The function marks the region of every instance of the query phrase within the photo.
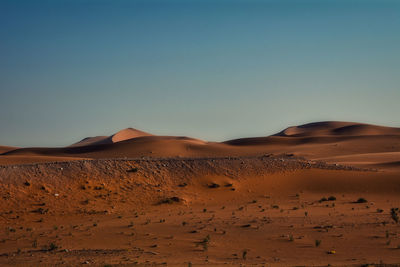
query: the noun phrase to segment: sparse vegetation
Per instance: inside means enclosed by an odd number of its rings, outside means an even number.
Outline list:
[[[362,198],[360,198],[354,203],[367,203],[367,200],[366,199],[361,197]]]
[[[319,200],[320,204],[322,202],[328,201],[329,200],[325,197],[324,197]]]
[[[202,246],[204,251],[207,251],[209,246],[210,240],[210,235],[207,235],[203,240],[198,243],[198,245],[201,245]]]
[[[391,208],[391,217],[397,224],[399,221],[399,217],[398,212],[399,214],[399,208]]]
[[[48,251],[52,251],[57,249],[60,247],[53,242],[51,243],[50,243],[48,247]]]
[[[134,173],[138,172],[138,168],[136,167],[132,167],[132,168],[127,170],[128,173]]]
[[[242,255],[242,259],[244,260],[248,259],[247,258],[248,251],[247,250],[243,250]]]
[[[292,234],[290,234],[289,237],[289,241],[292,242],[294,241],[294,238]]]
[[[181,202],[181,199],[178,197],[174,196],[174,197],[167,198],[161,201],[160,203],[163,204],[171,204]]]
[[[315,247],[319,247],[320,246],[322,241],[317,239],[316,241],[315,239]]]
[[[220,186],[220,185],[216,183],[212,183],[207,186],[210,188],[219,188]]]
[[[325,202],[328,201],[335,201],[336,199],[336,197],[335,196],[331,196],[327,198],[326,197],[322,197],[319,201],[319,203]]]

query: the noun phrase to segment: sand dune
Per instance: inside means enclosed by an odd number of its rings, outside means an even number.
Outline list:
[[[220,143],[214,142],[207,142],[189,137],[157,136],[130,128],[118,132],[108,137],[102,136],[87,138],[69,147],[61,148],[24,148],[13,150],[5,150],[0,157],[1,164],[10,164],[17,163],[12,156],[24,156],[27,163],[29,156],[43,159],[47,157],[50,161],[56,161],[61,158],[67,157],[78,158],[106,158],[173,157],[218,157],[241,156],[258,156],[266,154],[277,154],[288,153],[314,160],[328,160],[333,163],[364,164],[383,164],[397,160],[389,153],[396,153],[400,151],[400,129],[396,128],[348,122],[318,122],[288,128],[277,134],[265,137],[243,138]],[[368,155],[376,160],[358,160],[359,155]]]
[[[97,266],[120,265],[137,266],[203,266],[362,266],[396,266],[399,262],[399,225],[393,213],[400,205],[400,136],[398,128],[340,122],[324,122],[291,127],[273,136],[238,139],[220,143],[204,141],[188,137],[155,136],[128,128],[111,136],[100,136],[86,139],[70,147],[58,148],[3,148],[0,158],[0,224],[4,226],[0,234],[0,265],[43,266],[75,266],[86,264]]]
[[[42,156],[70,157],[93,158],[132,158],[145,157],[175,157],[198,156],[196,157],[206,156],[214,153],[218,153],[221,147],[225,145],[216,143],[212,144],[197,139],[185,137],[161,136],[145,136],[130,139],[110,144],[93,144],[85,146],[77,146],[62,148],[24,148],[3,153],[3,156],[21,155]]]
[[[82,146],[95,145],[106,144],[110,144],[119,142],[139,137],[147,136],[151,136],[153,135],[136,129],[130,128],[126,128],[110,136],[104,136],[88,137],[76,143],[71,145],[70,147]]]
[[[290,127],[276,134],[276,136],[294,137],[317,136],[354,136],[377,135],[400,135],[400,128],[387,127],[374,125],[365,124],[349,122],[344,122],[329,121],[325,122],[321,122],[311,123],[299,126]]]
[[[290,127],[279,133],[272,136],[265,137],[245,138],[226,141],[225,144],[259,152],[278,153],[289,153],[315,160],[327,160],[332,163],[355,164],[360,165],[365,164],[367,165],[377,163],[381,164],[392,161],[397,157],[400,150],[400,128],[387,127],[347,122],[318,122],[294,127]],[[359,160],[361,154],[364,159],[368,158],[370,160]]]

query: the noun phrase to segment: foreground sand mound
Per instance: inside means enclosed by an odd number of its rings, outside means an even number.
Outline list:
[[[0,166],[0,192],[4,195],[10,194],[14,197],[23,197],[29,199],[34,195],[38,202],[42,195],[52,197],[56,193],[63,196],[62,200],[71,203],[89,192],[81,189],[81,185],[85,185],[87,182],[99,184],[112,184],[121,188],[131,183],[136,194],[129,197],[132,203],[145,206],[152,205],[167,197],[166,193],[172,194],[178,185],[198,184],[200,188],[204,186],[207,188],[216,183],[220,186],[225,186],[230,190],[233,185],[221,184],[221,177],[226,177],[222,179],[227,183],[243,177],[249,177],[291,172],[299,170],[328,170],[351,171],[366,171],[361,169],[338,165],[311,161],[304,159],[287,156],[272,157],[266,156],[262,157],[240,157],[218,158],[188,159],[165,159],[107,160],[79,160],[66,162],[29,164],[16,166]],[[4,201],[0,206],[4,209],[8,209],[8,204]],[[67,212],[62,205],[59,212]],[[283,187],[293,187],[293,185],[282,184]],[[395,187],[387,185],[388,190]],[[24,205],[27,203],[21,202],[17,205]],[[95,192],[103,190],[94,188]],[[270,180],[272,184],[279,182]],[[98,208],[95,204],[92,208]]]
[[[7,266],[133,266],[190,266],[189,262],[196,266],[363,266],[367,263],[381,262],[399,264],[399,249],[398,226],[390,212],[399,207],[400,182],[397,173],[387,173],[362,170],[315,162],[287,155],[279,156],[190,159],[85,160],[66,162],[8,166],[0,166],[0,226],[0,266]]]

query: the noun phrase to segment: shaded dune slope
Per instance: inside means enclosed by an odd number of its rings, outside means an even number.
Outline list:
[[[9,151],[11,151],[17,149],[16,147],[4,146],[0,146],[0,154],[5,153]]]
[[[115,158],[151,156],[167,156],[171,157],[176,156],[180,156],[196,155],[203,156],[213,151],[217,152],[217,148],[224,145],[216,143],[207,145],[207,149],[203,151],[202,147],[208,143],[200,140],[187,137],[157,136],[144,136],[121,141],[110,144],[94,144],[86,146],[77,146],[61,148],[26,148],[10,151],[2,154],[7,156],[18,155],[29,155],[33,156],[38,155],[48,156],[69,157],[104,158]]]

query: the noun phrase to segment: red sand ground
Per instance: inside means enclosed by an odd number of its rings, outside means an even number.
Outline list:
[[[141,265],[196,266],[200,265],[299,266],[358,266],[365,264],[388,266],[400,263],[400,229],[391,213],[391,208],[400,208],[400,129],[342,122],[324,122],[289,128],[274,136],[234,140],[223,143],[210,143],[186,137],[169,137],[155,136],[131,129],[110,137],[95,138],[93,145],[76,145],[65,148],[14,148],[0,147],[0,191],[2,198],[0,206],[0,265],[41,266],[93,264],[98,266],[111,265]],[[333,195],[335,200],[319,201]],[[356,203],[362,197],[366,202]],[[99,144],[100,139],[108,142]]]

